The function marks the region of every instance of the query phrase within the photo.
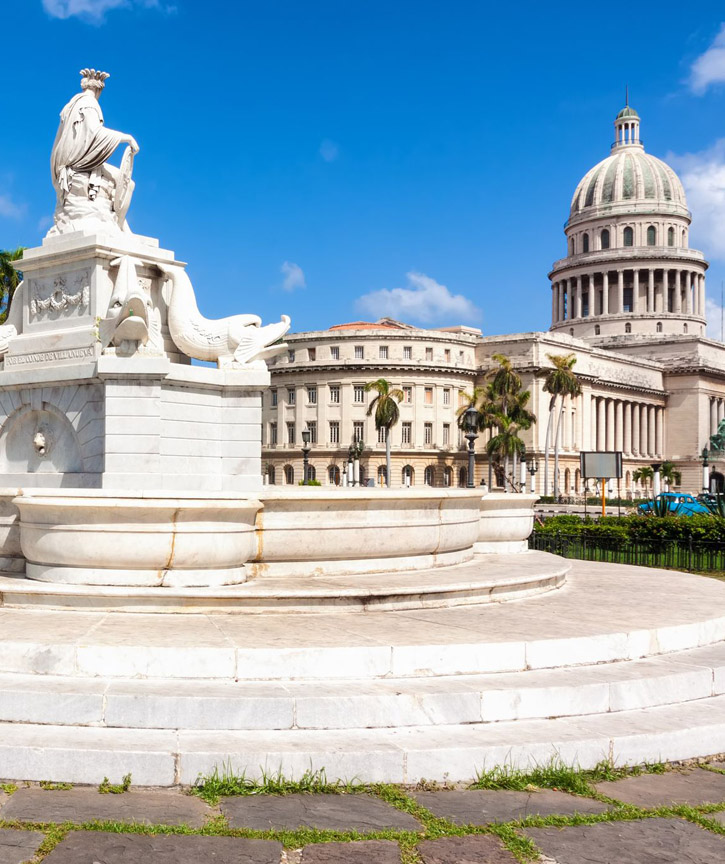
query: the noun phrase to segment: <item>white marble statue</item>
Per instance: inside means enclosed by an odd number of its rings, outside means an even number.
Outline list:
[[[87,229],[104,229],[111,232],[128,231],[126,216],[134,185],[131,176],[134,156],[140,148],[133,136],[104,127],[103,115],[98,100],[109,74],[92,69],[82,69],[81,93],[75,95],[61,112],[60,123],[51,155],[51,174],[57,197],[54,224],[47,236]],[[128,144],[119,169],[106,162],[118,147],[124,144]]]
[[[184,269],[177,265],[157,265],[171,283],[171,295],[168,299],[168,325],[172,340],[181,351],[194,359],[217,362],[218,366],[264,366],[264,360],[283,352],[287,346],[279,341],[289,330],[290,318],[283,315],[280,321],[262,327],[260,317],[249,314],[241,314],[217,320],[203,318],[198,309],[192,284]]]

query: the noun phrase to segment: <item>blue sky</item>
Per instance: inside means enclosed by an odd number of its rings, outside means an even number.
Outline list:
[[[188,264],[203,313],[211,317],[254,311],[268,321],[288,312],[297,331],[386,314],[426,326],[468,322],[491,334],[548,328],[550,311],[549,268],[565,251],[563,231],[572,192],[586,170],[607,155],[626,83],[641,118],[646,150],[669,161],[683,177],[694,219],[691,241],[709,257],[708,295],[718,305],[725,266],[725,11],[713,2],[634,4],[625,9],[572,2],[500,4],[419,0],[296,2],[289,0],[21,0],[4,8],[4,81],[7,100],[5,132],[0,149],[0,247],[39,244],[55,204],[47,165],[60,109],[79,88],[79,70],[88,65],[112,73],[101,100],[107,126],[134,134],[142,149],[135,162],[136,191],[128,219],[134,231],[156,237]]]

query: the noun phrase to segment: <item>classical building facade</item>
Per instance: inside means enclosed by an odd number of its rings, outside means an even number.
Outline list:
[[[539,421],[523,435],[529,466],[539,468],[527,483],[540,492],[553,490],[553,457],[545,470],[544,450],[551,396],[542,389],[552,363],[548,356],[574,354],[582,395],[565,400],[560,429],[559,489],[562,495],[579,495],[585,487],[578,471],[581,450],[618,450],[623,453],[624,475],[619,487],[622,494],[637,495],[643,488],[632,479],[636,468],[669,459],[682,474],[682,489],[698,492],[702,486],[701,452],[725,416],[725,345],[705,337],[705,273],[708,265],[702,253],[689,247],[690,214],[681,182],[670,166],[645,152],[639,136],[640,118],[628,105],[617,115],[611,154],[589,171],[576,187],[565,229],[567,252],[551,269],[552,320],[549,331],[486,337],[469,327],[423,330],[387,319],[354,323],[288,337],[291,353],[271,367],[273,387],[264,404],[263,451],[270,483],[296,483],[302,478],[301,431],[307,425],[313,437],[310,463],[319,482],[337,482],[352,438],[365,440],[362,464],[366,476],[378,482],[384,477],[385,447],[366,411],[372,395],[364,392],[364,384],[382,376],[404,390],[400,422],[393,430],[392,484],[458,485],[466,481],[466,452],[456,424],[456,411],[465,393],[484,385],[497,353],[508,356],[531,394],[531,406]],[[476,483],[488,477],[485,433],[477,441]],[[724,484],[725,463],[712,464],[712,484]]]

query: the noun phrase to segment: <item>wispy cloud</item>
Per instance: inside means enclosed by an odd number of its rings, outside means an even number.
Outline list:
[[[163,4],[160,0],[42,0],[43,7],[47,14],[54,18],[63,19],[77,17],[93,23],[102,23],[107,12],[114,9],[153,8],[169,13],[176,11],[176,6]]]
[[[436,324],[476,322],[481,319],[481,312],[472,301],[460,294],[452,294],[448,288],[427,275],[416,272],[410,272],[406,274],[408,286],[404,288],[383,289],[363,295],[356,302],[356,307],[362,312],[378,317],[390,317],[405,321]]]
[[[283,290],[289,292],[306,287],[306,282],[304,273],[301,267],[294,262],[285,261],[281,267],[281,271],[284,277],[282,285]]]
[[[687,193],[688,205],[693,214],[692,234],[694,241],[691,245],[704,249],[706,256],[725,260],[725,233],[722,228],[725,223],[725,138],[719,140],[711,147],[701,152],[679,155],[670,153],[666,159],[679,174]]]
[[[691,67],[690,74],[690,87],[695,93],[703,94],[710,85],[725,82],[725,24],[721,24],[720,30],[711,44],[705,52],[696,58]]]
[[[21,219],[25,215],[26,207],[24,204],[20,204],[13,200],[9,194],[0,194],[0,217],[11,219]]]
[[[339,155],[339,147],[337,143],[329,139],[324,139],[321,143],[319,150],[320,155],[324,161],[329,163],[335,161]]]

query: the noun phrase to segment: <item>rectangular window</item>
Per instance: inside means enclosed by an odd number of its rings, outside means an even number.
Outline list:
[[[329,435],[330,443],[335,444],[339,443],[340,439],[340,423],[337,421],[331,421],[329,424]]]
[[[365,403],[365,392],[364,385],[354,385],[354,403]]]
[[[411,444],[412,436],[412,422],[402,422],[402,444],[407,445]]]
[[[310,444],[317,444],[317,421],[307,421],[307,428],[310,433]]]
[[[330,401],[331,403],[336,404],[340,403],[340,385],[330,385],[329,389]]]
[[[278,398],[277,389],[272,389],[270,392],[271,402],[271,406],[273,407],[277,407],[278,403]]]
[[[354,355],[355,359],[364,359],[364,346],[360,345],[356,345],[358,346],[354,346]]]
[[[312,405],[317,404],[317,387],[307,387],[307,398],[308,404]]]
[[[425,357],[426,361],[432,361],[433,359],[433,348],[431,347],[426,347],[425,350]]]
[[[403,386],[402,390],[404,395],[403,402],[406,404],[412,404],[413,398],[413,390],[412,386]]]
[[[292,363],[295,362],[295,351],[293,350],[288,350],[288,362]]]
[[[406,360],[411,360],[412,358],[412,346],[404,346],[403,349],[403,358]]]
[[[448,446],[450,443],[450,424],[445,423],[447,424],[443,424],[443,440],[442,442],[443,446]]]
[[[291,445],[295,444],[295,423],[287,423],[287,443]]]
[[[388,359],[388,346],[379,346],[379,359]]]
[[[269,426],[269,445],[276,445],[278,442],[277,422],[272,422]]]
[[[289,405],[295,405],[295,401],[296,391],[292,388],[287,388],[287,401]]]
[[[451,361],[451,350],[449,349],[444,349],[444,358],[447,363]]]
[[[384,444],[386,439],[386,428],[381,426],[377,431],[377,436],[378,444]]]
[[[449,388],[443,388],[443,405],[448,407],[451,403],[450,400],[451,392]]]
[[[433,387],[424,387],[424,404],[429,405],[433,405]]]
[[[355,442],[359,442],[363,440],[364,430],[364,423],[361,421],[354,421],[353,424],[353,439]]]
[[[316,348],[309,348],[308,351],[308,358],[311,362],[316,360]]]
[[[427,421],[424,425],[424,444],[428,445],[432,445],[433,435],[433,424]]]
[[[340,354],[339,346],[330,346],[330,356],[332,360],[339,360]]]

